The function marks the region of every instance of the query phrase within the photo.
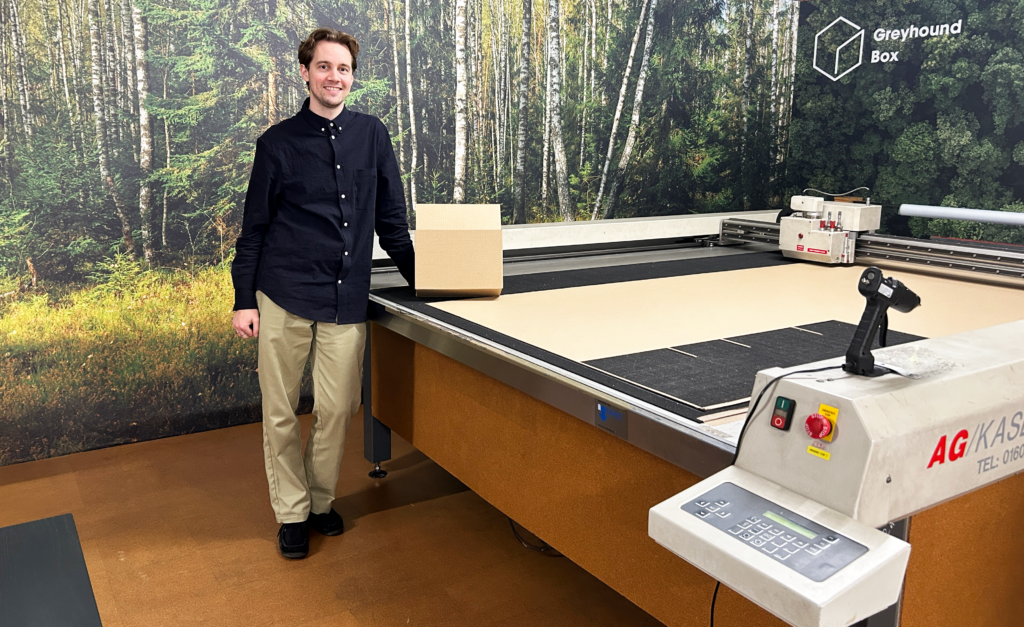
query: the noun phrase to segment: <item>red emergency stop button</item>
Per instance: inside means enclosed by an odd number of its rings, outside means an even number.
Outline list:
[[[821,439],[829,435],[832,430],[832,423],[825,417],[817,412],[808,416],[805,422],[805,431],[812,439]]]

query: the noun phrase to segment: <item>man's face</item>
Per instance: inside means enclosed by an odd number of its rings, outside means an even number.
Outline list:
[[[316,113],[329,119],[334,117],[339,113],[349,93],[353,81],[351,52],[346,46],[333,42],[321,41],[315,46],[313,58],[308,68],[300,64],[300,70],[303,80],[309,83],[310,97],[310,108]]]

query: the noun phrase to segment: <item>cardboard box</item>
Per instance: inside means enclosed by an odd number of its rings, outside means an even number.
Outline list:
[[[498,296],[503,288],[502,239],[500,205],[441,205],[419,204],[416,211],[417,228],[415,232],[416,266],[416,292],[418,296],[436,297],[441,296]]]

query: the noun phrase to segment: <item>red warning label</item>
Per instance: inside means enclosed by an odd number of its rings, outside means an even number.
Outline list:
[[[820,249],[809,248],[807,252],[813,253],[827,255],[828,251]]]

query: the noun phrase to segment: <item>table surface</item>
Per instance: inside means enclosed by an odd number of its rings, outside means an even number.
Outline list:
[[[375,279],[374,299],[402,301],[428,318],[434,317],[471,334],[476,334],[606,384],[623,383],[641,399],[695,422],[732,422],[741,418],[757,370],[774,366],[787,367],[843,356],[866,303],[856,288],[863,266],[834,267],[788,260],[762,247],[712,249],[692,248],[505,263],[506,291],[498,298],[413,300],[411,290],[388,289],[388,280]],[[922,306],[908,314],[890,312],[890,344],[976,329],[1018,319],[1024,311],[1024,290],[919,274],[885,270],[921,295]],[[790,353],[807,355],[805,360],[786,364],[780,353],[802,337],[807,341]],[[708,387],[706,379],[723,385]]]

